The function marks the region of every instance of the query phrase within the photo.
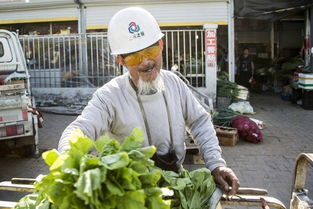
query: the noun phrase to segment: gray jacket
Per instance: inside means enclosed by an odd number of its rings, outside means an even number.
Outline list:
[[[169,124],[172,131],[173,148],[178,156],[179,164],[183,163],[185,156],[185,128],[187,127],[200,146],[200,151],[207,166],[211,171],[220,166],[227,165],[221,156],[221,151],[211,119],[211,117],[200,104],[193,95],[184,82],[173,73],[165,70],[161,70],[161,77],[163,78],[165,87],[164,94],[167,105],[168,117],[161,121],[155,121],[149,117],[148,121],[154,124],[149,124],[150,129],[157,128],[158,138],[154,138],[151,134],[152,141],[154,145],[162,144],[160,141],[169,139],[168,130],[162,130],[163,127],[168,129],[169,125],[165,126],[159,125],[163,123]],[[127,73],[112,80],[97,90],[80,116],[67,127],[64,131],[59,142],[58,150],[61,152],[69,147],[68,137],[72,130],[78,128],[82,130],[84,134],[93,139],[105,134],[121,141],[127,136],[131,134],[132,130],[137,127],[141,128],[144,133],[144,139],[143,146],[149,146],[146,128],[143,118],[142,111],[138,102],[135,90],[131,86],[128,73]],[[143,106],[145,106],[145,100],[142,100]],[[162,145],[170,146],[168,142]],[[148,108],[147,116],[149,116],[149,108]],[[154,111],[160,111],[157,107]]]

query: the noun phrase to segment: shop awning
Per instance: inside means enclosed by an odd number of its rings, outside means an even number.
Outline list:
[[[294,14],[311,6],[313,6],[313,0],[274,0],[276,1],[270,0],[235,0],[235,17],[238,18],[261,19],[266,20],[270,20],[274,21],[290,15]]]

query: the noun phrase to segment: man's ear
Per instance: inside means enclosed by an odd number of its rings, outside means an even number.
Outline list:
[[[116,58],[116,60],[120,65],[124,65],[125,63],[123,59],[119,54]]]
[[[163,48],[164,44],[162,39],[160,39],[159,41],[159,45],[162,52],[163,50]]]

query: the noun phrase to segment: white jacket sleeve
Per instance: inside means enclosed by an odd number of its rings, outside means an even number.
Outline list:
[[[82,112],[80,116],[78,116],[76,120],[71,123],[63,132],[58,145],[58,151],[61,152],[69,148],[69,137],[72,131],[78,128],[87,136],[95,140],[98,136],[102,135],[107,131],[108,131],[112,122],[113,115],[114,113],[113,108],[108,99],[104,101],[105,95],[98,90],[94,94],[92,98]]]
[[[220,147],[218,141],[214,127],[211,121],[211,116],[202,106],[197,100],[188,87],[183,83],[182,86],[182,91],[181,95],[183,96],[183,113],[185,118],[186,124],[190,130],[191,133],[199,145],[201,154],[205,162],[208,169],[212,171],[216,168],[220,166],[226,166],[226,162],[221,155],[222,152]]]

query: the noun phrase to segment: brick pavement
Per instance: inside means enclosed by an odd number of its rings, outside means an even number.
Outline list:
[[[255,187],[267,189],[270,195],[280,199],[289,208],[289,204],[296,156],[302,152],[313,152],[313,110],[305,110],[298,106],[286,101],[282,101],[277,95],[271,94],[264,94],[262,95],[253,95],[250,100],[252,107],[253,105],[256,114],[251,117],[264,121],[265,127],[262,131],[264,138],[264,142],[259,144],[254,144],[239,140],[241,141],[234,147],[222,147],[223,151],[223,155],[228,164],[237,174],[241,182],[241,186],[246,187]],[[312,199],[313,185],[313,169],[309,169],[307,180],[307,187],[311,192],[310,194]]]
[[[242,187],[251,187],[267,189],[270,196],[276,197],[284,203],[287,208],[289,207],[293,177],[296,156],[302,152],[313,152],[313,110],[303,110],[299,105],[294,105],[289,102],[281,100],[278,95],[273,94],[251,95],[250,102],[257,114],[249,116],[264,121],[265,127],[262,131],[264,138],[264,143],[255,144],[239,140],[235,147],[222,146],[223,156],[229,166],[233,169],[240,180]],[[306,188],[310,190],[309,196],[313,199],[313,169],[309,167],[308,172]],[[192,160],[187,158],[184,165],[186,169],[195,169],[201,167],[201,165],[191,165]]]

